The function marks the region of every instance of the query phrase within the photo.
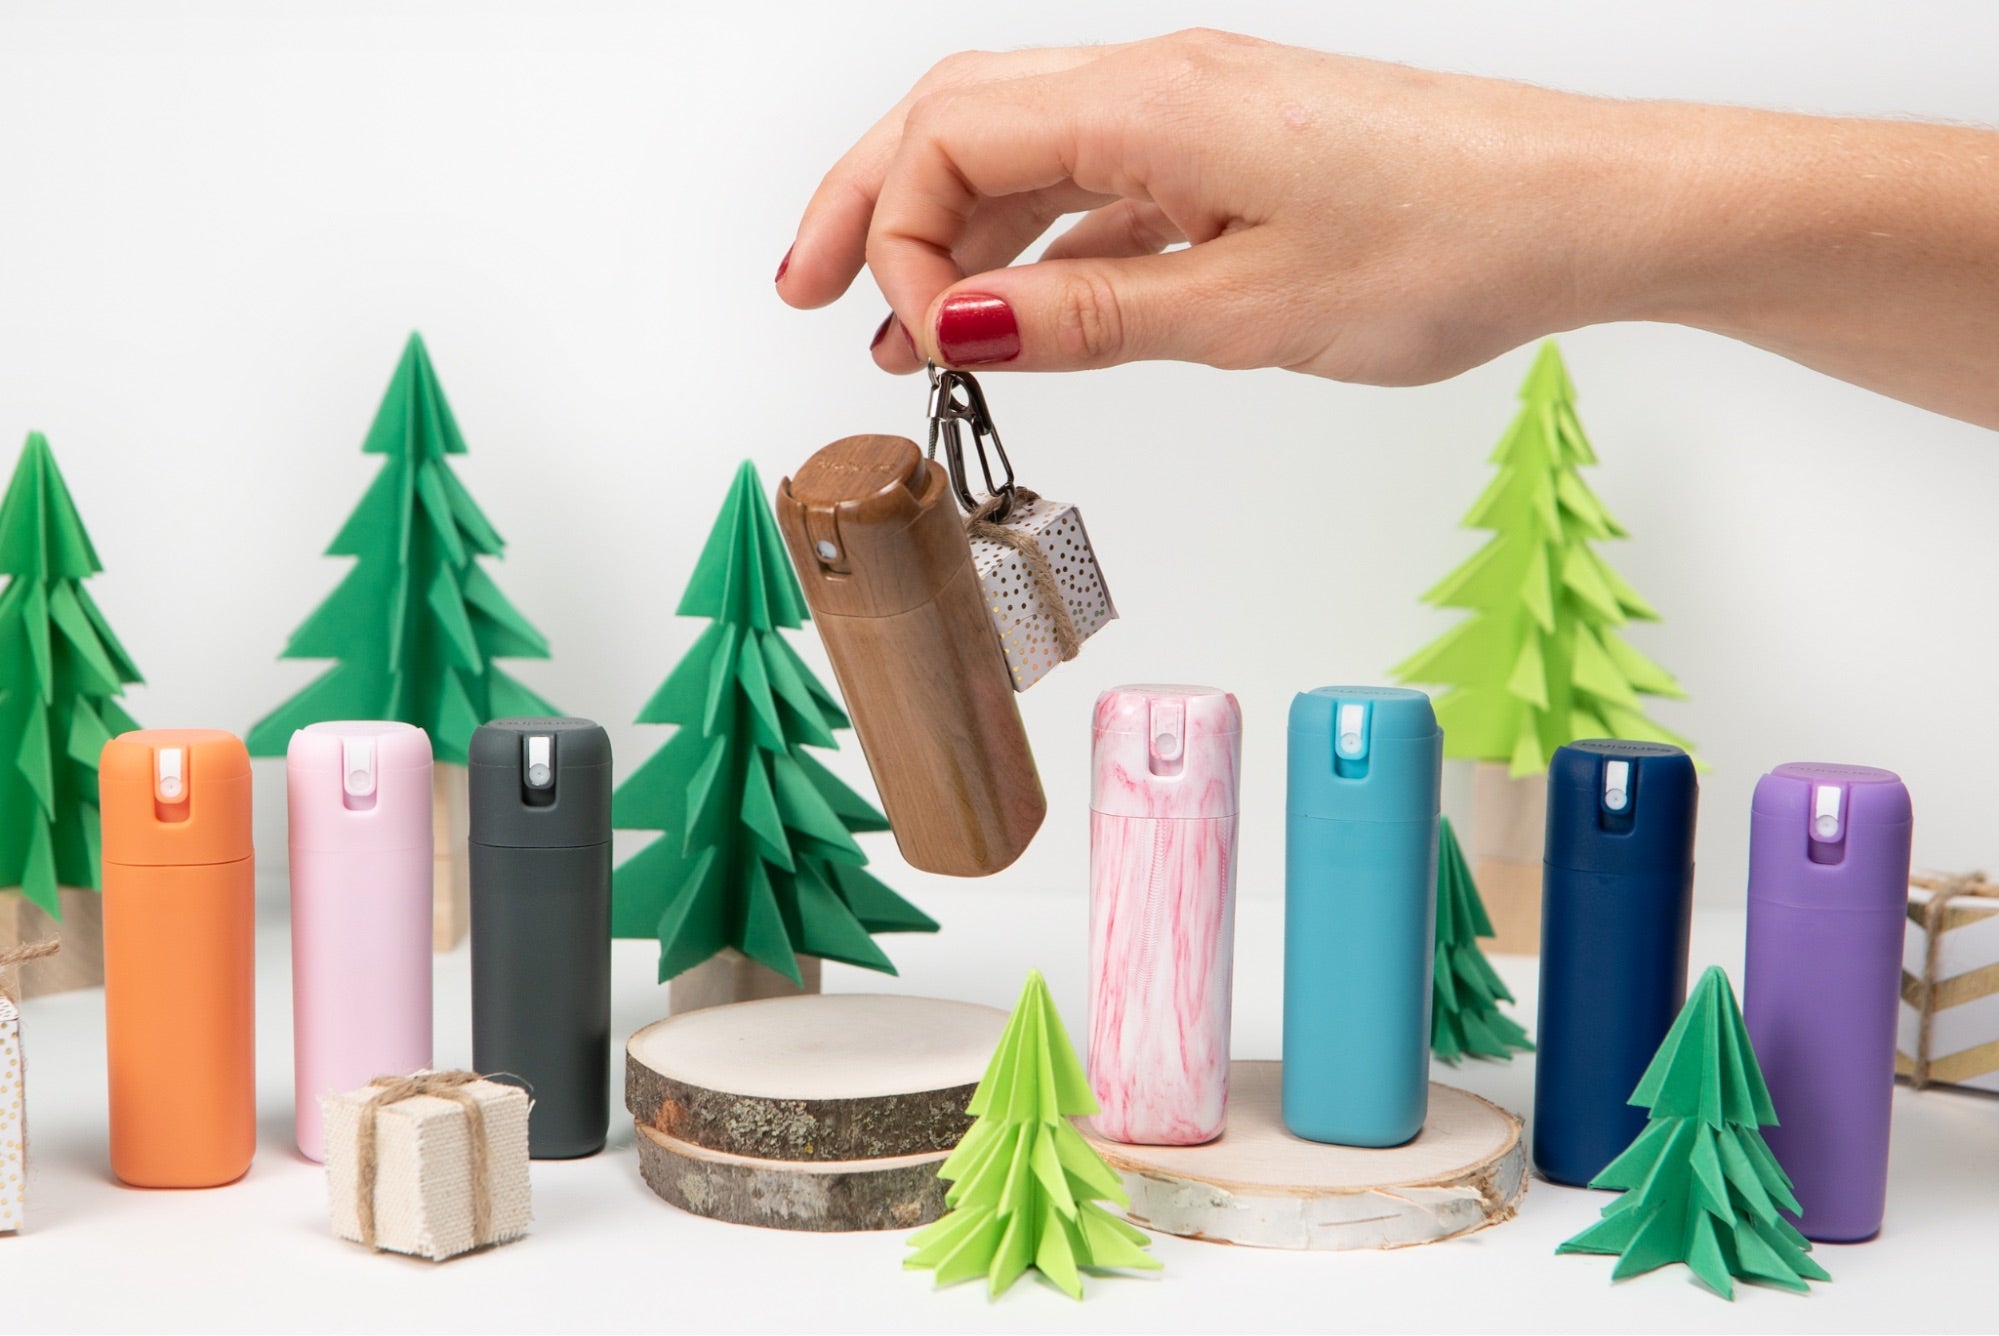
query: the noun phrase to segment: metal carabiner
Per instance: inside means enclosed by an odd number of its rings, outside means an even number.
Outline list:
[[[956,496],[966,513],[976,513],[983,504],[972,495],[964,459],[965,431],[969,429],[972,448],[976,451],[985,487],[994,504],[986,517],[996,523],[1004,520],[1015,499],[1015,474],[988,409],[982,389],[970,373],[938,367],[932,362],[926,367],[930,383],[928,458],[935,459],[942,444],[945,464]],[[1003,477],[996,481],[986,447],[988,440],[999,462]]]

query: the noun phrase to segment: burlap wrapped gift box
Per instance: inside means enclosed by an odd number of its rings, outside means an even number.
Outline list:
[[[531,1101],[524,1090],[460,1072],[420,1073],[410,1077],[381,1078],[367,1088],[322,1098],[332,1225],[336,1235],[376,1248],[439,1260],[523,1235],[530,1218],[528,1127]]]

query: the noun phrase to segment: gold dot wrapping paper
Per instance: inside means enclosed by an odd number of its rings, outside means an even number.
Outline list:
[[[1044,604],[1025,556],[1001,543],[974,536],[971,546],[974,564],[1015,692],[1026,690],[1062,661],[1053,617]],[[1048,562],[1062,592],[1078,640],[1086,640],[1117,615],[1078,509],[1071,504],[1040,497],[1015,506],[1002,525],[1033,539]]]
[[[0,1233],[19,1231],[24,1222],[26,1155],[24,1068],[18,1010],[9,999],[0,995]]]

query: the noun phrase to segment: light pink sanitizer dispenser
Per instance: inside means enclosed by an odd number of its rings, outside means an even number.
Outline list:
[[[432,751],[423,730],[396,722],[319,722],[293,734],[287,760],[293,975],[296,1135],[299,1151],[314,1161],[324,1160],[320,1097],[359,1088],[380,1075],[402,1075],[430,1065],[432,1056]]]
[[[1133,1144],[1189,1145],[1210,1141],[1223,1132],[1229,1072],[1235,869],[1241,717],[1234,695],[1204,686],[1125,686],[1102,693],[1095,708],[1091,813],[1091,905],[1089,1078],[1101,1110],[1092,1127],[1110,1139]]]

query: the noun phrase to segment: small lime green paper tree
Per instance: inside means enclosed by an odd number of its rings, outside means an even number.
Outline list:
[[[998,1296],[1032,1265],[1073,1298],[1082,1298],[1081,1271],[1160,1268],[1160,1262],[1146,1252],[1147,1236],[1097,1203],[1130,1204],[1117,1176],[1069,1121],[1100,1110],[1039,971],[1032,971],[968,1109],[977,1120],[938,1171],[949,1183],[946,1216],[912,1236],[905,1268],[934,1269],[940,1285],[986,1275],[991,1295]]]
[[[138,727],[117,701],[125,686],[141,682],[139,673],[82,583],[102,568],[43,434],[29,434],[0,508],[0,572],[9,578],[0,598],[0,886],[20,887],[27,900],[60,919],[59,886],[98,888],[100,859],[97,765],[101,750],[111,736]]]
[[[449,466],[448,458],[467,449],[419,334],[412,334],[362,448],[387,460],[326,553],[358,559],[345,577],[289,639],[281,657],[340,661],[252,728],[246,741],[252,755],[284,756],[296,728],[333,719],[393,719],[426,729],[437,760],[464,764],[471,733],[484,721],[507,716],[555,714],[554,707],[493,664],[500,657],[548,657],[547,641],[512,605],[478,559],[502,553],[503,541]]]
[[[676,611],[713,621],[639,714],[638,723],[678,725],[676,733],[617,788],[612,801],[615,828],[661,832],[659,837],[614,871],[613,935],[659,938],[662,983],[729,947],[800,984],[799,953],[896,973],[871,933],[936,930],[937,924],[868,873],[855,833],[888,830],[887,820],[805,750],[837,747],[834,731],[851,727],[836,698],[821,685],[781,633],[802,626],[809,614],[755,467],[743,462]]]
[[[1499,1010],[1498,1002],[1515,1000],[1478,946],[1477,938],[1494,936],[1493,928],[1448,817],[1440,821],[1440,839],[1432,1013],[1432,1053],[1441,1060],[1455,1065],[1464,1055],[1510,1061],[1512,1050],[1532,1051],[1524,1028]]]
[[[1758,1130],[1778,1122],[1729,980],[1718,966],[1706,970],[1629,1101],[1650,1109],[1649,1122],[1633,1144],[1591,1181],[1591,1187],[1624,1190],[1602,1212],[1603,1219],[1559,1246],[1558,1253],[1618,1254],[1614,1280],[1680,1261],[1722,1297],[1733,1298],[1732,1276],[1805,1292],[1808,1280],[1830,1280],[1829,1274],[1808,1255],[1811,1245],[1778,1211],[1799,1209],[1788,1178]]]
[[[1471,616],[1392,670],[1402,682],[1447,685],[1436,706],[1448,757],[1509,762],[1514,777],[1542,773],[1556,748],[1579,738],[1608,737],[1691,745],[1645,717],[1642,696],[1683,697],[1674,677],[1627,644],[1618,630],[1630,620],[1658,620],[1658,614],[1594,552],[1592,542],[1628,536],[1585,484],[1578,469],[1598,462],[1574,410],[1575,391],[1553,340],[1544,343],[1519,393],[1523,405],[1490,458],[1499,471],[1461,523],[1495,533],[1486,545],[1423,596],[1432,605],[1470,610]]]

